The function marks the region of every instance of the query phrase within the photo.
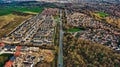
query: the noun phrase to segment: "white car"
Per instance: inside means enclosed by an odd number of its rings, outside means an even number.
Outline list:
[[[120,50],[120,48],[115,49],[118,51]]]

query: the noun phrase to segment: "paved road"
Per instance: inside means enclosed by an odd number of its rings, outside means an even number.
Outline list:
[[[63,44],[62,46],[63,42],[63,35],[62,22],[62,10],[60,10],[60,36],[59,45],[59,49],[58,62],[58,67],[63,67]]]
[[[3,49],[4,50],[0,51],[0,55],[5,54],[14,54],[16,52],[8,51],[7,52]]]

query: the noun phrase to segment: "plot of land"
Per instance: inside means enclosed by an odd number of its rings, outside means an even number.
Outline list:
[[[30,17],[32,16],[30,15],[26,16],[22,16],[11,14],[7,14],[9,15],[0,16],[0,37],[5,35],[6,34],[7,34],[20,24],[25,20],[29,18]]]

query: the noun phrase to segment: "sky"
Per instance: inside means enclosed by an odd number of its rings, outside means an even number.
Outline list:
[[[59,1],[57,0],[0,0],[1,1],[7,1],[5,2],[10,1],[54,1],[52,2],[57,1]],[[102,0],[58,0],[60,1],[69,1],[70,3],[70,1],[74,2],[83,1],[102,1]],[[103,0],[104,1],[110,1],[108,2],[113,1],[120,1],[120,0]]]

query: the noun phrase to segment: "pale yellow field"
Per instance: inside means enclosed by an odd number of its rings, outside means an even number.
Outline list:
[[[4,35],[5,34],[7,34],[11,31],[21,23],[28,18],[32,16],[32,15],[25,16],[21,16],[10,14],[8,15],[0,16],[0,37]]]
[[[0,28],[4,27],[3,26],[11,21],[13,21],[16,16],[11,14],[3,16],[0,16]]]
[[[37,12],[33,12],[25,11],[24,13],[35,14],[39,14]]]

